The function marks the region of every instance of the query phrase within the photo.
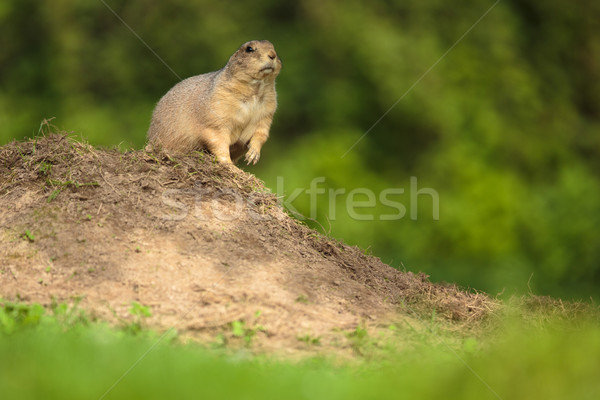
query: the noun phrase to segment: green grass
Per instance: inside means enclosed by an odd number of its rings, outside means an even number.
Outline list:
[[[2,399],[159,399],[170,398],[219,399],[496,399],[495,393],[503,399],[595,399],[600,397],[600,328],[597,322],[582,319],[566,321],[560,318],[531,314],[525,319],[507,315],[495,325],[494,334],[458,339],[456,335],[446,333],[432,334],[430,327],[411,333],[403,327],[390,327],[391,340],[400,342],[405,335],[412,345],[383,348],[375,339],[377,334],[360,327],[349,335],[362,352],[372,354],[357,361],[343,361],[313,357],[302,361],[278,360],[268,356],[254,356],[246,349],[209,349],[196,344],[182,344],[172,335],[159,341],[159,334],[146,329],[133,331],[124,327],[120,329],[92,321],[81,311],[64,305],[54,305],[50,311],[36,305],[30,306],[6,303],[0,309],[0,391]],[[132,314],[140,318],[150,312],[140,304],[132,306]]]

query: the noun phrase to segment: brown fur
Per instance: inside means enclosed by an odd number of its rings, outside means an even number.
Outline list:
[[[220,163],[236,163],[244,154],[246,162],[255,164],[259,160],[261,148],[268,138],[271,122],[277,106],[275,80],[281,69],[282,64],[272,44],[267,40],[246,42],[231,56],[226,66],[220,70],[192,77],[181,81],[161,98],[154,110],[148,134],[149,145],[146,149],[160,148],[168,152],[185,153],[193,150],[206,149],[216,156]]]

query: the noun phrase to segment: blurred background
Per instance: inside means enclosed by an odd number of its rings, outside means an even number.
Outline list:
[[[181,78],[219,69],[242,43],[253,38],[272,40],[285,65],[278,79],[279,108],[259,165],[248,168],[277,192],[277,177],[283,177],[283,191],[289,195],[297,188],[309,188],[313,177],[326,177],[320,188],[347,190],[334,199],[327,195],[318,195],[317,220],[335,237],[363,247],[396,268],[426,272],[436,281],[444,280],[496,294],[535,293],[597,300],[600,274],[600,2],[589,0],[574,1],[501,0],[421,81],[422,76],[495,2],[491,0],[442,1],[394,0],[364,2],[352,0],[246,1],[105,1],[173,71],[166,67],[101,1],[57,0],[2,0],[0,8],[0,144],[37,134],[41,119],[55,117],[53,123],[98,145],[142,148],[154,103]],[[379,218],[397,211],[377,201],[376,209],[356,212],[375,216],[372,221],[354,220],[345,209],[348,191],[363,187],[377,193],[386,188],[405,188],[405,193],[388,197],[406,206],[405,218],[389,221]],[[439,195],[439,220],[433,219],[431,196],[420,195],[417,208],[410,210],[410,177],[418,178],[418,188],[433,188]],[[346,151],[418,80],[418,84],[345,156]],[[310,198],[304,191],[292,204],[301,214],[310,215]],[[330,202],[337,204],[335,219],[330,213]]]

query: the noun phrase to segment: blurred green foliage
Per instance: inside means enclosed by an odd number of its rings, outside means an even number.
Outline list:
[[[600,354],[600,329],[591,308],[583,318],[568,316],[568,320],[548,316],[542,309],[529,314],[524,308],[512,309],[519,314],[525,311],[530,319],[514,320],[496,315],[497,330],[483,335],[463,337],[458,326],[448,330],[434,326],[428,328],[414,326],[406,320],[388,328],[368,329],[358,327],[348,335],[352,348],[361,350],[356,359],[338,358],[326,351],[310,358],[297,353],[294,358],[254,354],[247,349],[202,347],[193,341],[182,344],[174,336],[163,338],[150,331],[135,332],[111,329],[108,325],[86,320],[77,308],[59,304],[50,314],[40,305],[0,304],[0,388],[4,399],[130,399],[134,398],[155,399],[255,399],[466,399],[597,399],[600,392],[598,361]]]
[[[270,39],[285,64],[278,81],[279,107],[260,165],[251,169],[275,191],[278,176],[283,177],[285,193],[309,186],[313,177],[325,176],[324,189],[346,189],[346,193],[332,200],[326,193],[317,197],[316,218],[332,235],[367,248],[394,266],[426,271],[436,280],[443,279],[493,292],[533,290],[538,293],[587,297],[596,293],[600,280],[600,54],[600,3],[591,0],[569,3],[562,1],[502,0],[436,65],[437,60],[494,4],[491,0],[469,0],[459,3],[386,0],[369,2],[323,0],[230,2],[176,0],[167,2],[105,0],[108,5],[150,46],[150,50],[100,1],[59,0],[52,2],[13,0],[0,2],[0,143],[35,134],[42,118],[56,117],[55,124],[102,145],[142,146],[154,103],[181,78],[221,68],[238,45],[250,39]],[[386,188],[405,188],[405,194],[395,196],[408,210],[401,220],[381,221],[379,216],[396,212],[377,201],[373,221],[356,221],[345,208],[348,192],[361,186],[377,193]],[[410,179],[417,176],[419,188],[433,188],[439,193],[440,219],[433,220],[431,199],[419,195],[416,220],[410,218]],[[310,198],[304,192],[292,203],[302,214],[310,215]],[[418,81],[412,90],[343,158],[348,149]],[[335,219],[330,214],[330,203],[337,205]]]

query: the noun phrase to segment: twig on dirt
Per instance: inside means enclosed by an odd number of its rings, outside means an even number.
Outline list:
[[[6,193],[3,193],[0,197],[8,196],[11,192],[12,194],[12,190],[10,190],[6,189]],[[0,186],[0,193],[5,190],[3,186]]]
[[[111,187],[115,193],[122,197],[123,195],[105,178],[104,174],[101,170],[99,171],[100,175],[107,185]]]
[[[150,178],[159,184],[159,186],[164,187],[165,185],[156,178],[154,177],[152,177]]]
[[[147,174],[138,178],[130,179],[128,183],[131,184],[138,182],[144,179],[147,179],[152,172],[153,171],[149,171]],[[130,176],[131,176],[131,174],[127,174]]]
[[[12,266],[8,266],[7,269],[10,273],[14,280],[16,281],[18,280],[14,272],[11,267]]]

